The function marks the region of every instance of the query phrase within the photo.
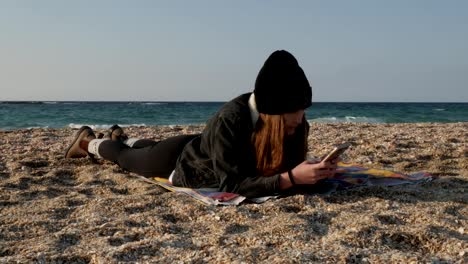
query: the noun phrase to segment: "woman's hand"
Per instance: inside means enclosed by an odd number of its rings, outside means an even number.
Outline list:
[[[333,177],[335,175],[337,166],[339,159],[336,159],[328,162],[317,160],[305,161],[298,165],[291,171],[296,184],[314,184],[320,180]],[[292,185],[287,172],[281,174],[281,180],[280,184],[282,189],[290,188]]]
[[[335,160],[327,162],[321,161],[305,161],[295,167],[292,171],[293,176],[296,184],[314,184],[318,181],[324,179],[333,177],[335,174],[337,166],[337,162]]]

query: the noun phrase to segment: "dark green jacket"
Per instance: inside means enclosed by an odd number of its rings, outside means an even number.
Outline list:
[[[258,197],[276,194],[280,192],[279,174],[268,177],[256,176],[256,160],[254,148],[251,142],[251,137],[254,130],[248,104],[250,93],[240,96],[227,103],[210,119],[201,135],[195,138],[186,145],[177,162],[173,179],[173,185],[178,186],[196,188],[216,188],[220,191],[235,193],[248,197]],[[290,170],[303,161],[306,150],[288,154],[288,166]],[[303,122],[303,128],[308,135],[308,122]],[[299,133],[301,138],[296,140],[304,140],[304,135]],[[291,142],[290,146],[296,143]]]

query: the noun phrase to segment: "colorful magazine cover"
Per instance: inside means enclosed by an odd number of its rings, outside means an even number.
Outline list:
[[[428,181],[432,179],[432,175],[425,172],[419,172],[411,174],[405,174],[392,171],[391,170],[367,168],[358,164],[346,163],[340,162],[338,165],[337,172],[333,178],[325,180],[328,182],[333,182],[338,184],[337,188],[338,190],[364,186],[390,186]]]

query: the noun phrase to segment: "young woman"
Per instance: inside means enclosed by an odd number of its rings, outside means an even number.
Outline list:
[[[254,92],[241,95],[224,105],[207,123],[202,133],[198,135],[181,135],[158,142],[147,140],[126,139],[121,128],[114,126],[110,134],[111,139],[97,139],[90,127],[82,127],[66,152],[65,158],[95,156],[115,162],[122,168],[144,176],[168,177],[173,185],[194,188],[216,188],[220,191],[238,193],[247,197],[255,197],[278,194],[296,185],[315,185],[321,180],[331,177],[335,174],[336,162],[318,162],[305,161],[309,126],[304,113],[305,109],[311,106],[312,92],[311,87],[302,69],[295,58],[289,52],[283,50],[273,52],[262,67],[256,79]]]

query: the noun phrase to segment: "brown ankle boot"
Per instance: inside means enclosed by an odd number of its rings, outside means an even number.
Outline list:
[[[113,125],[109,130],[105,137],[104,138],[110,139],[114,141],[124,141],[129,138],[128,137],[124,132],[122,128],[121,127],[117,125]]]
[[[68,148],[65,153],[65,158],[80,158],[84,157],[89,156],[93,158],[88,151],[86,147],[91,140],[96,138],[96,137],[91,128],[87,126],[82,126],[76,134],[75,138],[74,139]]]

